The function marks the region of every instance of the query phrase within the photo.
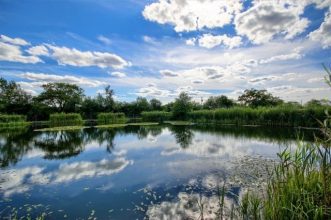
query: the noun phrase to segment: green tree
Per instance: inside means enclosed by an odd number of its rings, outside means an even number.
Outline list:
[[[207,109],[225,108],[229,108],[234,106],[234,101],[223,95],[219,96],[215,96],[217,97],[212,96],[208,98],[206,102],[204,104],[204,108]]]
[[[61,83],[57,82],[58,83],[49,83],[42,86],[44,90],[40,94],[37,99],[41,102],[47,105],[56,109],[60,112],[71,112],[75,111],[76,107],[80,105],[81,104],[84,93],[83,89],[76,85],[72,84],[65,83]]]
[[[31,96],[26,93],[20,86],[13,81],[8,81],[3,78],[0,78],[0,111],[4,112],[13,113],[25,113],[29,110],[30,106]]]
[[[154,111],[158,111],[162,109],[162,104],[160,100],[154,98],[149,101],[151,110]]]
[[[174,118],[179,119],[186,119],[188,114],[192,109],[192,105],[191,98],[187,93],[183,92],[181,94],[180,92],[178,99],[177,97],[173,105],[173,110],[172,108]]]
[[[270,93],[269,93],[265,90],[250,89],[243,92],[245,93],[238,97],[238,101],[239,101],[245,105],[248,106],[252,107],[267,106],[274,106],[282,104],[283,102],[284,101],[277,97],[275,97]]]

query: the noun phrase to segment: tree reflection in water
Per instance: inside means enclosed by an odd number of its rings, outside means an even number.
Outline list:
[[[181,146],[181,148],[185,149],[189,147],[192,143],[193,137],[194,139],[194,134],[191,129],[190,127],[186,126],[171,126],[170,129],[171,133],[173,134],[175,138],[177,143]]]

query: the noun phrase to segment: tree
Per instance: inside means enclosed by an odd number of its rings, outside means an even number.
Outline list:
[[[150,106],[149,103],[146,98],[140,97],[138,97],[135,102],[134,105],[135,103],[135,115],[139,115],[140,113],[144,111],[148,111],[150,110]]]
[[[268,106],[274,106],[284,103],[282,102],[284,101],[277,97],[275,97],[271,94],[266,91],[267,90],[261,90],[251,89],[249,90],[245,90],[243,95],[242,93],[242,95],[238,97],[238,101],[242,102],[243,104],[251,107]]]
[[[330,106],[330,101],[326,100],[319,100],[313,99],[309,101],[304,105],[307,107],[313,108],[314,107],[329,106]]]
[[[191,97],[186,93],[184,92],[182,92],[176,100],[175,100],[172,111],[173,111],[173,116],[177,119],[186,119],[188,114],[192,109]]]
[[[155,99],[152,99],[149,101],[151,110],[154,111],[158,111],[162,109],[162,105],[161,101],[158,101],[160,100],[153,98]]]
[[[66,111],[67,112],[71,112],[75,111],[76,106],[80,104],[81,104],[84,93],[83,89],[78,86],[73,84],[64,83],[60,83],[56,82],[58,83],[49,83],[42,86],[44,90],[45,91],[41,92],[37,99],[41,102],[47,105],[56,109],[60,112]]]
[[[20,86],[13,81],[8,81],[3,78],[0,78],[0,111],[11,113],[25,113],[30,110],[28,109],[32,106],[30,106],[31,96],[26,93]]]
[[[204,104],[204,108],[207,109],[225,108],[229,108],[235,105],[234,101],[223,95],[220,96],[215,96],[217,97],[212,96],[208,98],[206,102]]]

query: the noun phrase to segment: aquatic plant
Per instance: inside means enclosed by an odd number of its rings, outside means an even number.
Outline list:
[[[141,115],[143,121],[148,122],[163,122],[171,119],[172,118],[172,114],[171,112],[159,111],[152,111],[150,112],[142,112]]]
[[[83,123],[83,121],[81,115],[77,113],[56,113],[50,115],[50,119],[49,119],[51,127],[58,126],[65,126],[82,125]]]
[[[26,121],[26,116],[22,115],[8,115],[0,114],[0,128],[8,128],[15,127],[24,126],[28,124]]]
[[[113,113],[109,112],[111,113],[99,113],[97,117],[97,121],[98,125],[116,124],[122,124],[127,122],[127,119],[124,113]]]

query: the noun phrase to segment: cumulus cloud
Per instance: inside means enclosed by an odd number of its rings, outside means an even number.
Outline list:
[[[50,56],[57,61],[59,65],[68,65],[82,67],[93,66],[97,66],[101,68],[111,68],[120,69],[131,65],[130,63],[119,56],[111,53],[106,52],[88,51],[81,51],[74,48],[60,47],[49,45],[46,46],[51,50]]]
[[[46,46],[42,45],[37,46],[31,47],[25,51],[31,55],[36,56],[48,56],[49,54],[49,52]]]
[[[30,43],[21,38],[11,38],[7,36],[3,35],[0,35],[0,41],[5,43],[9,43],[14,45],[25,46],[30,44]]]
[[[15,45],[6,43],[0,41],[0,61],[20,62],[21,63],[36,63],[43,62],[39,57],[35,56],[28,56],[23,54],[21,50],[20,46]]]
[[[314,31],[309,34],[309,38],[314,41],[320,42],[323,48],[325,49],[331,47],[331,8],[326,15],[323,22],[318,29]]]
[[[137,96],[148,97],[167,97],[171,96],[171,91],[164,89],[160,89],[153,85],[150,85],[147,87],[140,88],[136,94]]]
[[[218,35],[204,34],[203,36],[199,38],[198,43],[199,41],[199,46],[204,47],[209,49],[221,45],[223,45],[231,49],[239,46],[242,44],[242,40],[240,36],[229,37],[226,35]]]
[[[118,71],[114,72],[109,72],[109,75],[114,76],[112,77],[122,78],[126,77],[126,74],[122,72],[116,72]]]
[[[95,80],[83,77],[78,77],[70,75],[60,75],[41,73],[37,73],[28,72],[20,74],[20,77],[23,78],[34,81],[38,81],[33,83],[34,86],[40,86],[46,83],[53,82],[62,82],[76,84],[80,86],[95,87],[97,87],[105,85],[107,83],[97,80]]]
[[[190,38],[185,41],[186,45],[193,46],[194,46],[197,40],[196,38]]]
[[[266,76],[264,77],[260,77],[254,78],[249,80],[250,83],[258,83],[266,81],[271,81],[279,78],[276,76]]]
[[[283,1],[285,2],[279,1],[280,2],[275,1],[271,3],[270,1],[255,1],[254,5],[246,11],[236,16],[235,22],[234,22],[237,33],[241,35],[245,36],[254,43],[257,44],[265,43],[273,39],[275,36],[282,35],[287,39],[291,39],[304,31],[308,27],[309,19],[300,17],[303,13],[304,9],[304,5]]]
[[[222,27],[227,24],[231,23],[234,16],[236,14],[243,8],[241,0],[226,1],[212,0],[203,0],[205,1],[197,0],[184,1],[174,0],[160,0],[148,5],[144,8],[143,15],[145,19],[156,22],[162,24],[169,24],[173,25],[176,32],[191,31],[197,30],[200,28],[211,28]]]

